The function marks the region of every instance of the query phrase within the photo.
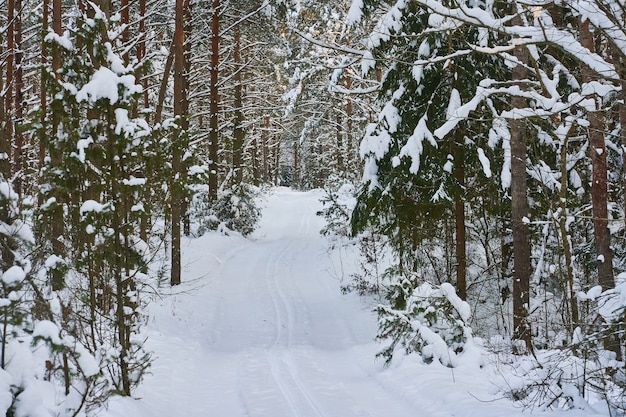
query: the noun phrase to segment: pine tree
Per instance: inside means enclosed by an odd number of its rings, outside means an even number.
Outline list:
[[[58,292],[62,310],[58,320],[63,338],[70,337],[98,358],[100,369],[98,378],[85,385],[83,393],[90,403],[96,398],[104,398],[114,392],[129,396],[147,366],[147,356],[132,336],[136,334],[141,323],[142,289],[147,283],[147,262],[151,255],[148,245],[139,236],[142,214],[146,209],[140,196],[145,195],[142,188],[159,186],[164,181],[148,184],[144,174],[152,156],[157,155],[162,133],[151,129],[143,118],[131,116],[142,96],[142,88],[135,80],[133,67],[125,64],[117,53],[119,40],[109,38],[114,22],[107,19],[104,12],[94,6],[87,16],[79,14],[72,23],[73,35],[59,36],[53,33],[47,36],[48,46],[59,51],[63,65],[57,73],[52,66],[46,73],[46,82],[52,98],[49,106],[53,116],[47,132],[38,136],[48,138],[47,149],[51,156],[44,171],[45,182],[42,188],[44,205],[39,210],[39,240],[54,239],[56,234],[50,227],[50,218],[57,220],[60,215],[65,227],[62,252],[56,252],[53,246],[44,246],[41,254],[52,279],[52,289]],[[65,355],[63,367],[66,386],[74,384],[75,371]]]

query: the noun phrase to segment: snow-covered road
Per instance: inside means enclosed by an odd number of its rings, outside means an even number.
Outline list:
[[[251,416],[277,417],[378,416],[415,416],[415,406],[382,388],[370,375],[373,362],[372,339],[375,334],[375,321],[367,306],[355,296],[341,296],[338,280],[330,275],[331,262],[319,233],[324,221],[316,217],[319,193],[303,194],[281,189],[269,197],[259,229],[248,242],[234,238],[233,248],[218,256],[226,248],[213,248],[207,237],[208,248],[193,240],[184,251],[187,264],[185,276],[192,279],[188,292],[174,296],[175,301],[166,300],[153,312],[149,346],[157,355],[152,372],[140,394],[152,410],[153,416]]]
[[[373,342],[377,322],[369,304],[354,294],[342,295],[336,271],[339,261],[326,252],[324,239],[318,234],[324,220],[315,216],[322,192],[299,193],[281,187],[268,197],[260,227],[249,240],[212,234],[188,241],[184,250],[184,284],[151,306],[150,321],[146,327],[148,350],[154,352],[153,368],[138,391],[139,401],[113,401],[109,416],[158,417],[346,417],[514,416],[521,412],[507,402],[481,403],[475,397],[491,399],[492,385],[476,385],[476,370],[459,370],[455,373],[438,365],[426,367],[416,358],[400,358],[387,370],[373,356],[382,347]]]

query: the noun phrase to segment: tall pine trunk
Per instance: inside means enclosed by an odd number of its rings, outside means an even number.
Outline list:
[[[15,75],[14,100],[15,111],[14,138],[15,136],[14,155],[14,170],[15,176],[14,188],[20,197],[23,193],[23,182],[25,174],[24,153],[24,137],[21,126],[23,123],[24,110],[25,105],[23,95],[24,87],[22,57],[23,59],[22,42],[22,0],[15,0],[15,5],[16,13],[14,21],[14,28],[15,43],[14,47]]]
[[[236,67],[234,75],[234,103],[233,138],[233,167],[235,183],[240,184],[243,180],[243,164],[244,142],[243,117],[242,79],[242,72],[243,68],[241,56],[241,39],[240,24],[234,26],[234,40],[235,42],[234,57]]]
[[[464,197],[460,194],[455,197],[455,246],[456,268],[456,287],[458,296],[463,300],[467,300],[467,279],[466,281],[467,270],[465,212],[465,204]],[[465,187],[465,181],[464,156],[462,138],[463,140],[463,132],[459,130],[454,144],[455,150],[454,159],[455,163],[454,172],[454,178],[460,187]]]
[[[527,190],[527,174],[526,170],[527,148],[527,132],[525,119],[514,119],[510,121],[511,136],[510,140],[511,154],[511,219],[513,239],[513,254],[514,260],[513,283],[513,340],[523,342],[526,351],[532,350],[531,332],[528,315],[531,267],[530,234],[527,217],[529,213]],[[512,81],[519,81],[527,79],[527,70],[524,65],[528,62],[528,50],[524,47],[515,48],[514,54],[520,64],[516,65],[512,71]],[[513,109],[526,107],[525,99],[515,95],[510,101]],[[521,20],[518,16],[512,24],[521,24]],[[514,347],[520,349],[520,344]],[[516,351],[522,354],[522,350]]]
[[[5,179],[9,179],[11,172],[11,166],[9,157],[10,153],[11,141],[7,131],[9,120],[9,118],[5,111],[5,103],[6,99],[3,93],[4,89],[4,83],[5,77],[0,68],[0,129],[3,129],[0,133],[0,178]],[[2,39],[2,34],[0,30],[0,56],[4,54],[4,45]]]
[[[183,197],[181,188],[182,158],[183,147],[182,142],[183,136],[187,133],[183,131],[185,125],[184,121],[185,98],[186,94],[184,77],[185,65],[184,42],[184,17],[185,17],[183,0],[176,0],[175,13],[174,53],[174,114],[177,123],[172,144],[172,176],[170,198],[171,196],[171,274],[170,281],[171,285],[178,285],[181,281],[181,255],[180,251],[181,227],[181,210]]]
[[[14,103],[13,93],[14,81],[13,82],[14,72],[15,42],[15,0],[7,0],[7,26],[6,30],[7,42],[6,60],[5,61],[6,70],[4,94],[4,109],[5,123],[3,135],[7,143],[6,150],[8,150],[7,156],[10,162],[13,157],[14,123],[13,105]],[[13,165],[9,162],[11,168],[7,178],[10,178],[15,171]]]
[[[612,252],[610,246],[610,232],[608,228],[608,185],[607,172],[606,149],[604,133],[605,126],[598,102],[599,98],[595,97],[596,103],[596,109],[587,113],[589,125],[588,130],[590,156],[592,164],[592,183],[591,190],[594,236],[597,259],[598,281],[604,291],[615,286],[612,263]],[[589,28],[589,20],[580,23],[580,43],[594,53],[594,37]],[[595,80],[595,74],[593,70],[582,63],[582,76],[585,83]]]
[[[210,123],[209,146],[209,178],[208,182],[209,188],[209,197],[211,201],[216,201],[218,190],[218,123],[219,101],[218,83],[219,73],[219,57],[220,35],[219,31],[220,17],[220,0],[213,0],[212,5],[213,13],[211,25],[212,34],[211,35],[211,59],[210,82]]]
[[[263,121],[263,125],[261,133],[262,159],[262,178],[265,183],[269,182],[269,138],[270,120],[269,116],[265,116]],[[295,170],[294,173],[295,176]]]

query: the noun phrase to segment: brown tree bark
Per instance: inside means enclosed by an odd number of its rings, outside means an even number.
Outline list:
[[[15,29],[14,30],[15,42],[14,49],[15,71],[14,104],[15,109],[14,128],[14,138],[15,142],[14,147],[14,188],[17,194],[21,196],[23,192],[24,167],[24,157],[23,153],[24,145],[24,136],[20,127],[23,122],[24,109],[25,105],[23,95],[24,86],[22,60],[23,59],[22,42],[22,0],[14,0],[16,12],[14,22]]]
[[[592,183],[591,190],[594,236],[597,259],[598,281],[604,291],[615,286],[612,263],[612,252],[610,246],[610,232],[608,228],[608,187],[607,172],[606,149],[604,133],[605,126],[598,101],[596,96],[596,110],[587,112],[589,125],[588,130],[590,155],[592,164]],[[595,52],[594,37],[589,28],[589,20],[580,23],[580,43],[592,52]],[[592,69],[582,64],[582,74],[583,82],[590,82],[595,80],[595,74]]]
[[[342,109],[337,109],[336,114],[336,155],[337,169],[339,173],[344,173],[344,154],[343,127]],[[342,103],[342,101],[339,102]]]
[[[270,116],[265,116],[263,121],[263,125],[261,133],[261,141],[263,162],[262,165],[262,177],[263,181],[267,183],[269,180],[269,138],[270,120]]]
[[[511,135],[510,141],[511,151],[511,219],[513,239],[513,254],[514,260],[513,283],[513,341],[523,341],[527,352],[532,350],[531,332],[528,315],[531,267],[530,234],[527,218],[529,211],[527,192],[527,174],[526,170],[527,148],[527,131],[524,119],[514,119],[510,121]],[[515,49],[514,55],[520,63],[513,68],[512,73],[513,81],[523,80],[527,78],[527,70],[524,65],[528,60],[528,50],[524,47],[519,47]],[[512,109],[526,107],[525,99],[520,97],[513,97],[511,101]],[[521,24],[521,19],[517,17],[513,23],[514,24]]]
[[[219,31],[220,19],[220,0],[212,0],[212,6],[213,12],[211,30],[212,30],[211,41],[211,59],[210,82],[210,123],[209,146],[209,178],[208,182],[209,190],[209,197],[211,201],[217,201],[218,183],[218,124],[219,102],[218,80],[219,78],[219,57],[220,35]]]
[[[129,0],[120,0],[120,14],[121,16],[120,23],[125,26],[122,32],[122,36],[121,36],[123,47],[128,48],[129,38],[130,11]],[[130,55],[128,49],[126,49],[122,57],[125,65],[127,66],[130,61]]]
[[[234,118],[233,122],[234,126],[233,131],[233,167],[235,182],[239,185],[243,180],[243,167],[244,139],[245,133],[242,126],[243,120],[242,76],[241,39],[240,25],[237,24],[234,28],[234,59],[236,67],[233,77],[234,83]]]
[[[571,321],[569,330],[572,335],[579,322],[579,313],[575,287],[574,283],[573,260],[572,250],[569,238],[569,233],[567,225],[567,192],[568,182],[567,159],[567,148],[570,135],[574,128],[573,124],[569,131],[565,136],[561,145],[560,165],[561,171],[561,187],[559,191],[560,208],[559,227],[561,238],[561,242],[565,259],[565,274],[570,306],[570,315]]]
[[[57,201],[53,209],[51,231],[51,236],[53,253],[60,257],[64,257],[65,253],[65,248],[61,238],[63,236],[65,228],[63,212],[63,196],[59,193],[55,191]],[[53,0],[52,9],[52,26],[55,33],[60,36],[62,33],[62,0]],[[52,67],[57,79],[61,76],[58,71],[61,67],[61,54],[58,46],[53,47]],[[56,271],[53,274],[51,283],[52,289],[56,291],[61,290],[65,285],[64,275]],[[50,157],[54,166],[61,166],[61,157],[60,153],[51,147],[49,147]],[[60,123],[58,115],[52,113],[52,131],[56,131]]]
[[[167,58],[164,66],[161,84],[159,90],[157,102],[155,110],[155,114],[154,123],[156,124],[161,122],[163,105],[165,98],[167,90],[168,82],[171,71],[173,65],[175,52],[175,45],[173,40],[170,49],[169,54]]]
[[[47,113],[47,95],[45,83],[45,66],[47,59],[46,50],[44,40],[47,33],[49,25],[48,21],[49,17],[49,0],[43,0],[42,9],[42,30],[41,61],[42,68],[41,68],[40,91],[40,104],[41,110],[40,123],[42,127],[41,131],[46,133]],[[39,167],[43,167],[46,154],[45,137],[39,137],[38,159]],[[40,196],[39,204],[43,203]]]
[[[180,256],[181,220],[181,205],[183,197],[181,188],[182,156],[182,140],[184,120],[186,116],[184,113],[186,96],[185,79],[184,81],[185,62],[184,46],[185,42],[184,31],[184,0],[176,0],[175,11],[175,28],[173,44],[174,48],[174,113],[178,126],[174,133],[172,156],[172,176],[170,197],[171,219],[171,274],[170,281],[171,285],[177,285],[181,283],[181,260]]]
[[[184,82],[185,94],[183,98],[183,112],[185,116],[183,120],[183,128],[186,133],[186,137],[188,137],[189,123],[189,89],[190,87],[189,78],[191,70],[192,26],[192,13],[190,0],[184,0],[184,16],[185,24],[183,29],[185,38],[184,51],[185,68],[183,78]],[[183,191],[182,209],[183,232],[185,236],[191,235],[191,222],[189,209],[190,205],[190,196],[186,189]],[[182,160],[181,176],[184,184],[188,184],[188,169],[186,161]],[[185,148],[188,146],[185,143]]]
[[[354,172],[355,167],[352,167],[352,163],[355,158],[356,154],[354,151],[353,136],[352,132],[353,126],[353,102],[351,96],[347,96],[346,113],[346,159],[345,163],[346,165],[346,172],[350,173]],[[346,70],[346,86],[347,90],[351,90],[352,86],[352,78],[348,70]]]
[[[9,161],[13,160],[14,132],[14,118],[13,109],[14,99],[13,95],[14,81],[13,82],[15,67],[14,69],[15,47],[15,0],[7,0],[7,27],[6,31],[7,35],[7,54],[5,62],[6,70],[4,96],[4,114],[5,118],[4,137],[7,142],[6,148],[8,151],[9,164],[11,168],[7,176],[7,180],[14,173],[13,164]]]
[[[137,81],[142,85],[143,93],[143,108],[149,108],[148,86],[147,77],[145,77],[145,70],[143,66],[143,62],[146,56],[146,27],[145,23],[146,11],[146,0],[139,0],[139,12],[138,41],[136,51],[136,55],[138,64],[135,74]],[[149,214],[144,211],[141,213],[140,228],[140,238],[146,242],[148,239],[148,230],[150,221]],[[137,106],[134,107],[134,116],[137,117]],[[151,173],[147,170],[144,175],[149,176]]]
[[[62,0],[52,0],[52,26],[54,33],[58,35],[62,35]],[[55,50],[53,53],[53,59],[52,66],[57,78],[58,80],[60,76],[57,72],[61,66],[61,57],[58,51],[58,47],[55,46]]]
[[[463,300],[467,300],[467,282],[466,277],[467,273],[466,238],[465,215],[465,202],[462,195],[455,196],[455,247],[456,269],[456,287],[458,296]],[[460,187],[465,187],[465,182],[464,155],[462,140],[463,140],[463,133],[459,129],[454,146],[454,178]]]
[[[7,125],[10,121],[5,112],[5,98],[4,94],[0,93],[0,130],[1,128],[0,137],[0,178],[5,180],[9,178],[11,173],[10,154],[11,141],[9,136],[7,133]],[[0,92],[4,91],[4,74],[0,73]],[[1,37],[2,33],[0,33],[0,56],[4,54],[4,45]]]

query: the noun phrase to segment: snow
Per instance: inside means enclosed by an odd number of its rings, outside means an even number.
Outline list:
[[[65,263],[63,259],[55,255],[50,255],[45,261],[44,265],[46,269],[51,269],[56,268],[57,265],[61,264],[61,265]]]
[[[279,187],[267,198],[260,227],[249,239],[233,234],[226,236],[213,232],[196,239],[183,240],[183,284],[172,289],[161,289],[161,296],[150,305],[150,317],[144,329],[147,350],[153,352],[153,365],[136,394],[137,400],[117,396],[100,415],[104,417],[201,417],[212,416],[245,417],[388,417],[443,416],[518,417],[527,415],[494,389],[493,376],[502,378],[502,370],[482,367],[480,346],[468,346],[468,354],[457,355],[459,366],[453,370],[436,363],[425,365],[419,355],[399,356],[387,368],[374,357],[382,346],[373,341],[377,327],[373,301],[340,291],[341,280],[349,277],[335,274],[339,263],[346,268],[356,257],[352,252],[328,252],[326,240],[317,233],[325,224],[315,213],[322,208],[320,190],[303,193]],[[469,311],[450,286],[443,289],[463,317]],[[572,410],[567,417],[594,416],[589,410]],[[555,417],[563,412],[538,413],[546,417]]]
[[[462,320],[466,322],[470,319],[471,311],[469,304],[457,296],[455,288],[449,283],[444,283],[440,285],[440,289],[445,296],[459,314]]]
[[[403,15],[402,11],[406,6],[406,0],[399,0],[392,6],[378,22],[375,28],[367,39],[366,44],[367,48],[370,49],[374,47],[378,47],[382,42],[389,40],[394,32],[397,33],[400,29],[402,25],[401,20]]]
[[[9,268],[0,275],[0,280],[5,284],[9,286],[13,286],[20,283],[25,279],[26,275],[25,271],[19,266],[16,265]]]
[[[44,42],[53,42],[59,45],[65,49],[69,51],[73,51],[73,45],[69,37],[69,32],[65,32],[63,36],[61,36],[54,32],[50,31],[44,38]]]
[[[122,180],[123,184],[129,186],[136,186],[145,185],[147,180],[145,179],[147,178],[142,178],[131,177],[131,178]]]
[[[78,343],[75,349],[79,355],[78,359],[78,363],[84,375],[88,377],[98,374],[100,372],[100,368],[99,364],[96,359],[92,356],[82,344]]]
[[[492,174],[490,166],[490,161],[485,154],[484,150],[483,149],[479,147],[477,150],[478,155],[483,171],[483,172],[487,178],[491,178]]]
[[[76,94],[77,101],[88,101],[92,103],[104,98],[109,100],[110,104],[116,104],[120,99],[118,89],[119,84],[124,85],[130,95],[141,91],[141,86],[135,84],[135,77],[132,75],[125,75],[119,76],[109,68],[102,67],[94,72],[89,82],[82,87]]]
[[[46,320],[42,320],[37,323],[33,331],[33,337],[39,337],[44,339],[49,340],[56,345],[61,345],[62,342],[59,336],[59,329],[56,324],[50,321]]]
[[[349,25],[353,25],[359,22],[363,15],[363,0],[352,0],[350,8],[346,17],[346,23]]]
[[[601,295],[602,291],[602,287],[599,285],[597,285],[588,290],[586,293],[582,291],[577,294],[577,297],[581,300],[594,300],[598,298]]]
[[[421,158],[424,149],[423,145],[423,141],[426,140],[435,148],[437,148],[437,144],[430,131],[428,128],[426,116],[424,116],[419,121],[412,134],[400,151],[400,157],[407,156],[412,160],[411,165],[409,168],[409,172],[416,175],[419,171]]]
[[[99,213],[105,210],[106,206],[94,200],[86,200],[82,205],[80,209],[80,213],[82,217],[85,213],[91,212],[94,212]]]

